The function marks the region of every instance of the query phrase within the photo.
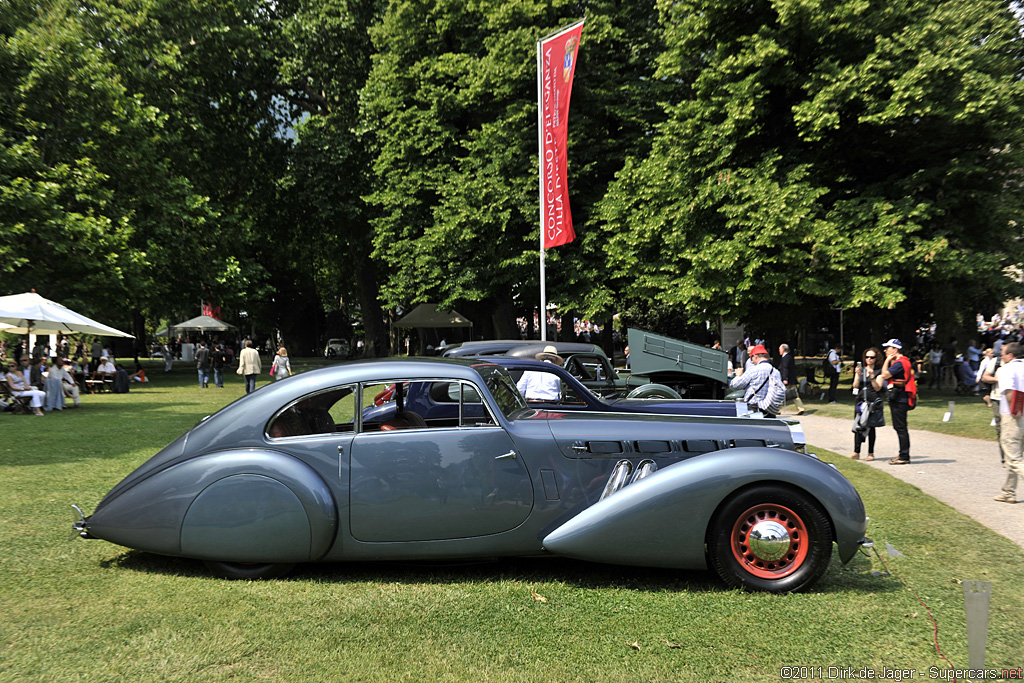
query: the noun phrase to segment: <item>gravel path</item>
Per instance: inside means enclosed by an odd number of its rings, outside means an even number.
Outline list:
[[[1000,492],[1005,479],[1005,472],[1000,463],[997,443],[912,429],[910,433],[912,465],[891,467],[886,461],[898,454],[898,442],[891,424],[877,430],[875,461],[865,463],[866,445],[862,447],[860,464],[877,468],[918,487],[926,493],[950,505],[1024,548],[1024,482],[1018,485],[1018,503],[1010,504],[994,501],[993,497]],[[804,428],[809,448],[820,447],[848,457],[853,452],[852,415],[849,420],[809,415],[799,417]]]

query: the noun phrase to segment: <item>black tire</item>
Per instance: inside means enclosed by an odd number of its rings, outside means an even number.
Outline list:
[[[279,578],[290,572],[294,567],[295,563],[238,563],[215,561],[204,561],[207,567],[215,577],[233,580],[257,580]]]
[[[818,504],[808,494],[782,486],[765,484],[742,490],[723,503],[712,519],[707,537],[708,564],[728,586],[777,593],[799,592],[809,588],[827,571],[832,551],[832,527],[829,519]],[[762,535],[762,543],[756,548],[750,543],[752,532]]]

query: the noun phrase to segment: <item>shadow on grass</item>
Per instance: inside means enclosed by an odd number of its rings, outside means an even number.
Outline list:
[[[558,557],[532,557],[458,561],[323,563],[302,563],[281,581],[305,581],[317,583],[397,583],[415,585],[434,585],[486,583],[509,581],[531,584],[560,583],[583,589],[612,589],[651,592],[680,592],[723,593],[731,590],[710,571],[608,565]],[[835,554],[827,572],[810,592],[827,594],[854,592],[863,593],[887,593],[903,588],[894,577],[873,575],[871,559],[859,553],[844,567]],[[142,551],[130,550],[99,564],[105,569],[124,570],[156,574],[213,579],[201,560],[162,556]]]

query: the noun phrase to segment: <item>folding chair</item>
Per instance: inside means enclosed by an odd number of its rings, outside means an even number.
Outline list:
[[[18,397],[13,395],[10,390],[5,381],[0,384],[0,396],[8,405],[6,409],[16,414],[28,414],[32,412],[30,407],[31,403],[31,398],[27,396]]]

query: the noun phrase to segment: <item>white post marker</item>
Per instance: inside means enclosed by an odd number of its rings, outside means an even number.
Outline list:
[[[964,580],[963,585],[969,656],[969,667],[973,670],[979,670],[984,669],[991,590],[991,581]]]
[[[945,413],[942,422],[951,422],[954,413],[955,401],[948,401],[948,411]]]

